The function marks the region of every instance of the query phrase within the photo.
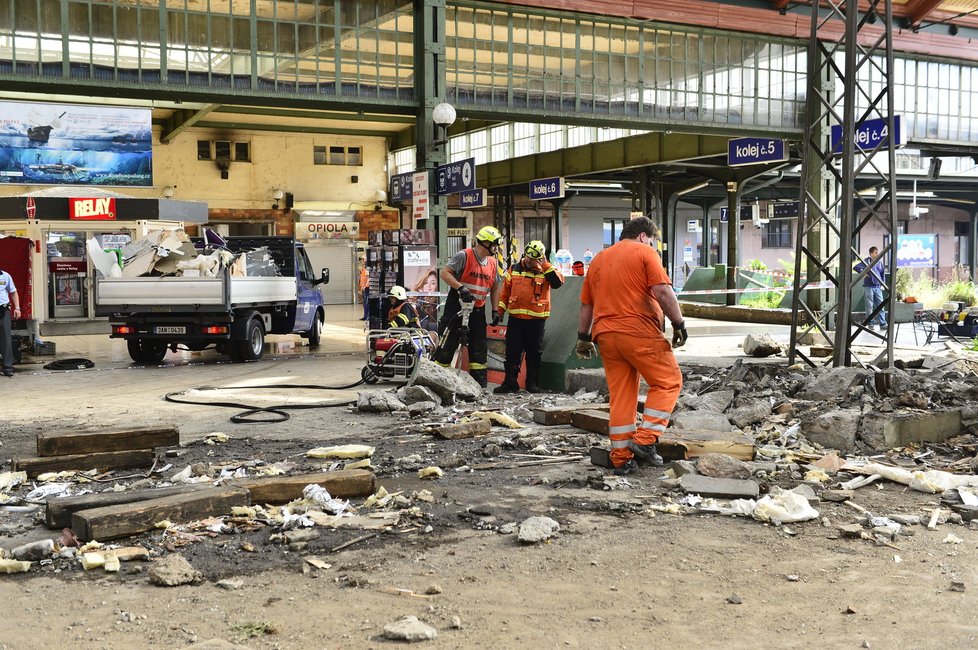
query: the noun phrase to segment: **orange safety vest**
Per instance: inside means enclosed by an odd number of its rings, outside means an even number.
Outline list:
[[[497,272],[497,259],[489,255],[484,266],[480,264],[475,253],[471,248],[465,249],[466,261],[461,274],[457,279],[464,287],[468,288],[475,298],[474,307],[483,308],[491,290],[495,283]]]
[[[521,262],[512,267],[506,275],[503,288],[498,305],[498,309],[508,311],[511,317],[522,319],[547,319],[550,314],[550,300],[551,284],[547,276],[555,273],[559,281],[558,285],[563,284],[564,278],[557,269],[546,262],[541,272],[534,272],[524,269]]]

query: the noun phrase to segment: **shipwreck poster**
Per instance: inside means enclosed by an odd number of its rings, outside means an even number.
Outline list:
[[[0,101],[0,184],[30,184],[152,187],[152,139],[151,109]]]

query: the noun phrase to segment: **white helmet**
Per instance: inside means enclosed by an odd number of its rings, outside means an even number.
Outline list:
[[[398,300],[402,301],[407,300],[407,294],[405,288],[401,286],[394,286],[389,290],[389,295],[393,297]]]

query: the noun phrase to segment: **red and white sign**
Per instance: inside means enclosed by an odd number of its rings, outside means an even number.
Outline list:
[[[69,219],[74,220],[116,220],[116,201],[114,197],[100,197],[98,198],[69,198]]]
[[[429,172],[418,172],[413,175],[412,183],[413,205],[413,217],[415,221],[422,219],[427,219],[429,215]]]
[[[27,198],[26,209],[26,215],[28,219],[34,219],[36,212],[36,206],[34,197],[30,196]]]

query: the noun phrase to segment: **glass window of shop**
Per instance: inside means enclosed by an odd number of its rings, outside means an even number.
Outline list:
[[[105,251],[115,254],[122,266],[123,247],[131,241],[131,236],[124,232],[93,232],[83,231],[50,231],[46,233],[47,304],[49,317],[55,319],[88,318],[93,312],[91,303],[92,271],[86,253],[86,240],[93,237]]]

